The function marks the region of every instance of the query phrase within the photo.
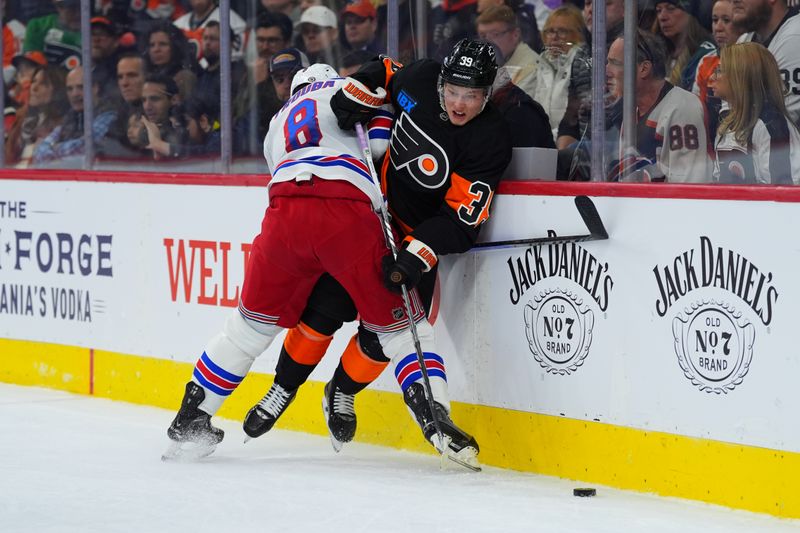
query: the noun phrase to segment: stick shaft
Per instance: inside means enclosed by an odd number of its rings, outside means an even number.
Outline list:
[[[440,443],[440,446],[444,447],[444,437],[435,411],[433,394],[429,376],[417,330],[413,317],[409,294],[404,283],[401,287],[401,292],[409,329],[412,337],[417,358],[420,368],[431,414]],[[379,180],[372,159],[371,150],[361,123],[356,123],[356,130],[363,154],[369,169],[374,184],[381,194]],[[397,257],[397,247],[392,234],[388,211],[384,202],[380,211],[384,235],[394,259]],[[444,448],[439,453],[445,453]]]
[[[593,202],[586,196],[577,196],[575,199],[575,205],[584,223],[589,231],[589,234],[577,235],[538,237],[533,238],[483,242],[474,244],[472,249],[491,248],[503,248],[521,246],[537,246],[575,242],[575,243],[582,242],[608,239],[608,235],[601,218]]]
[[[567,242],[582,242],[606,239],[608,237],[601,237],[590,234],[574,235],[535,238],[486,242],[482,243],[477,243],[472,247],[476,249],[485,248],[499,248],[523,246],[535,246],[555,244]]]

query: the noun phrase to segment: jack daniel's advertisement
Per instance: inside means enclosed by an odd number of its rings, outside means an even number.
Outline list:
[[[653,270],[658,290],[655,309],[659,316],[664,317],[672,310],[672,329],[675,351],[679,365],[686,378],[701,391],[718,394],[727,394],[742,384],[752,365],[757,332],[756,321],[768,326],[772,320],[779,292],[773,284],[773,275],[739,252],[715,245],[708,236],[700,236],[700,247],[681,252],[667,265],[656,265]]]
[[[601,261],[577,243],[562,243],[545,246],[528,248],[521,254],[509,257],[507,261],[510,282],[509,299],[514,306],[521,305],[528,345],[533,357],[547,373],[559,375],[570,375],[583,365],[589,354],[596,320],[594,313],[607,310],[614,282],[609,270],[609,263]],[[555,233],[550,231],[549,236],[554,237]]]

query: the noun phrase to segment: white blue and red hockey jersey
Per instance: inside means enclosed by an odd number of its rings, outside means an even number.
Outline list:
[[[309,84],[297,91],[273,117],[264,144],[264,154],[272,176],[270,184],[294,180],[310,180],[312,175],[325,179],[344,180],[353,184],[368,196],[377,210],[383,204],[383,197],[374,183],[368,167],[364,160],[356,132],[341,130],[330,106],[330,99],[344,83],[344,78],[334,78]],[[369,123],[368,133],[373,154],[382,155],[388,145],[393,115],[383,108]]]

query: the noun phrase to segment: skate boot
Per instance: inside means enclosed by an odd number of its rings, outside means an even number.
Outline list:
[[[477,458],[479,451],[479,446],[474,438],[459,428],[452,420],[443,405],[434,401],[434,412],[432,413],[423,385],[419,383],[413,383],[404,393],[404,401],[414,414],[425,438],[443,455],[449,459],[473,471],[481,471]],[[433,416],[440,426],[443,436],[444,444],[440,442]]]
[[[255,406],[250,409],[245,418],[243,424],[243,428],[245,432],[249,437],[254,438],[258,437],[269,431],[292,402],[295,399],[298,389],[288,390],[274,382],[270,389],[260,401]]]
[[[224,431],[211,425],[211,416],[198,408],[206,396],[204,389],[197,384],[190,381],[186,386],[185,393],[180,409],[167,431],[168,438],[173,441],[166,453],[162,456],[162,460],[187,460],[198,459],[211,454],[215,449],[217,444],[223,440]]]
[[[354,400],[355,396],[344,393],[330,382],[325,387],[322,405],[324,414],[329,431],[332,445],[336,452],[340,451],[344,443],[350,442],[353,438],[355,434],[357,422],[354,407]]]

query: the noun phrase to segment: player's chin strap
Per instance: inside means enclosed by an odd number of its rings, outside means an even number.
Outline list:
[[[425,391],[431,413],[435,413],[434,399],[428,372],[417,329],[413,316],[410,300],[406,286],[402,283],[401,290],[408,325],[413,341],[419,366],[422,374]],[[363,155],[370,172],[373,184],[378,190],[381,195],[380,184],[374,165],[370,148],[362,124],[356,123],[355,127]],[[380,209],[380,213],[384,235],[392,256],[396,260],[398,251],[392,233],[387,206],[384,199]],[[442,446],[439,452],[444,456],[448,448],[438,418],[434,416],[433,420],[438,438]]]

